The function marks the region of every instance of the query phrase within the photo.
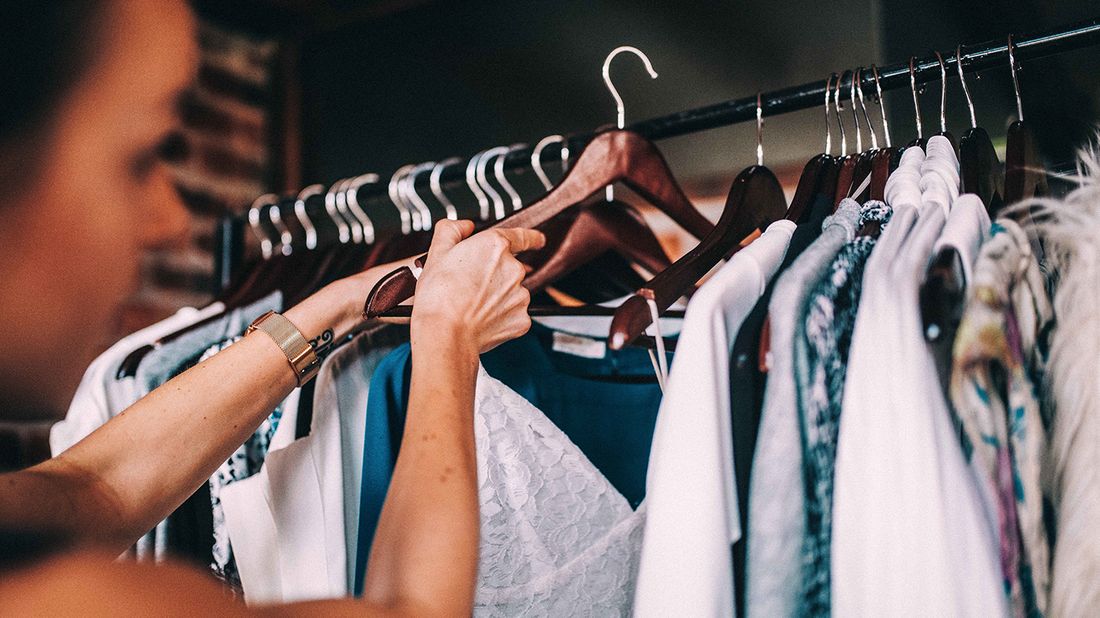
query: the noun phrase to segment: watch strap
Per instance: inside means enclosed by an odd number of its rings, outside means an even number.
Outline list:
[[[282,315],[273,311],[269,311],[255,320],[247,329],[246,334],[259,330],[267,334],[276,344],[285,355],[295,374],[299,388],[317,375],[320,368],[321,362],[312,345],[305,338],[293,323]]]

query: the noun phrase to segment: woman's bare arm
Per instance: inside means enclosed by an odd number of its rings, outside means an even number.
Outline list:
[[[255,332],[161,386],[59,456],[29,469],[0,476],[0,526],[15,528],[30,526],[120,552],[179,506],[243,442],[297,384],[284,354],[265,333]],[[348,332],[360,320],[361,303],[374,282],[390,269],[383,266],[332,284],[283,314],[309,339],[330,328],[337,335]]]
[[[459,244],[474,228],[469,222],[441,222],[420,284],[412,321],[413,370],[408,418],[399,456],[372,549],[365,590],[366,605],[356,600],[323,601],[263,609],[264,613],[304,615],[337,615],[367,610],[376,615],[413,616],[470,613],[477,566],[478,527],[476,462],[472,420],[478,354],[525,332],[531,323],[526,311],[530,296],[521,284],[525,270],[511,254],[541,246],[542,235],[526,230],[491,232]],[[78,537],[108,542],[108,549],[120,551],[187,497],[250,433],[295,384],[284,356],[262,333],[255,333],[165,385],[60,457],[26,471],[0,476],[0,526],[17,529],[22,522],[36,522],[34,529],[70,532]],[[86,594],[90,608],[136,600],[147,611],[180,609],[160,572],[132,564],[88,569],[87,555],[48,565],[39,577],[8,579],[21,593],[1,599],[49,598],[58,601],[55,588],[71,569],[102,575],[97,578],[83,577],[80,589],[69,586],[72,601]],[[307,336],[333,326],[338,333],[358,319],[359,304],[372,284],[389,266],[331,286],[285,314]],[[188,585],[191,611],[231,613],[214,585],[196,579]],[[354,309],[326,318],[319,317],[349,293],[355,300]],[[113,583],[132,596],[120,598],[98,593]],[[150,493],[154,504],[143,503],[142,490]]]

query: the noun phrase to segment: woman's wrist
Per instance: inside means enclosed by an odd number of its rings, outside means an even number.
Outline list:
[[[308,341],[329,333],[334,338],[340,337],[352,331],[361,321],[361,304],[367,293],[358,294],[358,288],[353,281],[345,279],[333,283],[323,288],[300,303],[285,311],[283,315],[294,324]]]

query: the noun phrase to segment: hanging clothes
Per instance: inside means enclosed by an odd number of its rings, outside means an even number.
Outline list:
[[[1042,480],[1047,467],[1047,432],[1051,419],[1043,417],[1037,386],[1045,377],[1045,343],[1040,339],[1051,324],[1054,314],[1026,232],[1011,220],[998,220],[992,239],[983,248],[974,270],[974,282],[955,343],[951,388],[952,401],[965,439],[964,450],[977,474],[995,500],[1002,574],[1014,615],[1026,616],[1046,614],[1050,553],[1044,514],[1047,497]]]
[[[817,195],[811,204],[805,220],[794,231],[783,262],[757,302],[739,327],[730,353],[729,366],[729,391],[732,440],[739,515],[743,528],[747,529],[750,471],[758,432],[767,375],[758,362],[762,333],[767,316],[767,308],[778,279],[801,254],[823,234],[826,219],[832,212],[833,200],[830,192]],[[744,614],[746,534],[734,544],[735,598],[738,616]]]
[[[782,261],[796,226],[793,221],[781,220],[771,224],[761,236],[738,252],[694,294],[687,310],[654,433],[647,480],[647,514],[634,612],[638,616],[668,616],[687,606],[702,615],[732,616],[734,612],[733,567],[730,546],[742,536],[733,467],[733,452],[730,412],[729,356],[734,337],[745,316],[760,297]]]
[[[832,611],[839,615],[1002,615],[1007,611],[992,525],[982,505],[982,499],[960,449],[947,404],[942,395],[934,361],[923,336],[917,293],[932,249],[944,225],[959,164],[947,139],[938,135],[928,139],[928,161],[921,162],[920,203],[914,206],[909,189],[889,203],[895,209],[868,261],[850,352],[837,445],[833,503],[832,565]]]
[[[798,615],[828,615],[830,607],[830,552],[832,517],[832,496],[836,443],[851,338],[862,288],[864,266],[878,239],[873,235],[855,237],[855,230],[876,222],[882,229],[888,225],[892,210],[883,203],[871,201],[860,207],[858,220],[846,228],[845,242],[807,296],[803,315],[796,324],[792,345],[793,374],[803,469],[802,486],[787,488],[792,497],[804,492],[804,531],[800,551],[800,571],[801,585],[795,605]],[[857,207],[845,200],[840,207],[852,211]],[[790,594],[794,591],[773,588],[772,594]],[[768,577],[767,570],[760,570],[761,577]],[[776,491],[777,500],[782,497],[782,491]]]
[[[250,605],[341,597],[349,595],[357,526],[363,429],[370,378],[377,364],[397,345],[408,340],[406,328],[385,326],[362,333],[325,360],[315,382],[313,416],[307,436],[296,439],[293,425],[282,419],[259,474],[226,486],[220,493],[227,529],[242,582],[245,599]]]
[[[1048,526],[1054,530],[1048,614],[1054,616],[1096,615],[1100,608],[1100,539],[1095,532],[1100,516],[1100,413],[1095,370],[1100,353],[1100,332],[1096,316],[1100,241],[1097,237],[1100,220],[1100,154],[1092,149],[1082,152],[1078,167],[1082,175],[1073,179],[1078,185],[1063,199],[1035,200],[1033,214],[1034,227],[1043,237],[1046,258],[1058,279],[1052,305],[1058,325],[1051,336],[1047,380],[1036,384],[1049,387],[1054,412],[1049,434],[1049,465],[1042,476],[1048,482],[1054,516]],[[1012,296],[1018,321],[1026,324],[1032,319],[1024,313],[1030,308]],[[1038,333],[1038,349],[1048,333]],[[1035,363],[1036,358],[1025,358],[1025,364]],[[1030,503],[1025,512],[1033,511]]]
[[[576,565],[564,565],[566,556],[610,543],[610,537],[590,534],[589,528],[617,537],[627,520],[608,513],[621,513],[620,501],[638,514],[629,520],[639,526],[644,515],[645,479],[654,422],[661,397],[648,353],[636,347],[614,352],[606,346],[609,318],[562,318],[545,320],[563,331],[536,321],[527,335],[506,343],[481,356],[485,375],[479,379],[475,410],[478,443],[482,538],[480,573],[500,575],[494,579],[479,577],[475,613],[490,616],[519,606],[524,595],[540,609],[559,601],[537,586],[522,583],[536,570],[544,575],[541,580],[567,596],[577,585],[591,593],[606,588],[597,580],[574,579]],[[372,377],[366,419],[355,593],[361,594],[367,559],[400,444],[407,404],[411,370],[409,346],[404,345],[382,360]],[[518,447],[531,437],[497,432],[508,416],[499,410],[498,405],[525,417],[543,415],[549,421],[540,432],[558,455],[580,449],[568,457],[581,482],[608,487],[588,496],[602,496],[588,507],[582,499],[563,509],[540,493],[528,507],[535,510],[524,515],[503,502],[509,485],[528,501],[533,490],[527,484],[560,479],[564,469],[542,461],[534,471],[531,461],[517,467],[489,464],[502,454],[494,453],[499,442],[517,445],[508,451],[514,463],[529,446]],[[578,539],[576,546],[564,550],[559,542],[553,543],[554,576],[538,565],[551,558],[526,545],[518,531],[532,529]],[[494,563],[504,547],[526,560],[505,577]],[[628,615],[633,594],[615,595],[619,615]],[[671,320],[662,320],[662,332],[667,335],[678,330]],[[635,541],[629,570],[633,584],[638,546]],[[559,519],[584,518],[578,525],[561,528]],[[513,527],[507,522],[535,516],[538,520]],[[490,513],[508,513],[495,525]],[[589,595],[594,611],[606,607]],[[488,418],[498,419],[485,427]]]

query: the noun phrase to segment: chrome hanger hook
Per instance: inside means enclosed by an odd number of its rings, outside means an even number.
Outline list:
[[[340,189],[345,179],[341,179],[329,187],[325,194],[325,208],[332,222],[336,225],[338,232],[338,239],[341,244],[346,244],[351,239],[350,229],[342,215],[338,212],[335,199],[336,192]]]
[[[876,65],[872,64],[871,67],[876,89],[876,96],[880,109],[885,142],[887,148],[892,148],[892,143],[891,136],[885,108],[885,102],[880,82],[880,76]]]
[[[923,139],[923,127],[920,107],[918,97],[918,92],[916,84],[915,69],[915,59],[912,55],[909,60],[909,76],[913,102],[914,106],[917,135],[918,139]]]
[[[508,152],[508,147],[502,147],[493,148],[485,152],[480,159],[476,168],[476,179],[479,184],[492,202],[494,207],[495,220],[500,220],[506,215],[503,198],[491,185],[488,181],[486,174],[486,169],[488,164],[491,159],[502,156]]]
[[[412,210],[403,200],[400,194],[399,184],[404,175],[411,171],[415,166],[411,164],[402,167],[395,171],[388,182],[387,193],[391,201],[397,210],[401,221],[401,225],[402,233],[407,235],[413,231],[420,231],[419,216],[414,217]]]
[[[758,90],[756,105],[757,142],[756,154],[757,156],[757,166],[763,166],[763,148],[762,141],[763,125],[762,100],[762,95]]]
[[[429,177],[429,185],[432,192],[437,201],[442,205],[445,211],[447,219],[454,220],[458,219],[457,209],[449,198],[444,193],[441,182],[441,176],[445,168],[461,162],[461,158],[457,157],[453,157],[436,164]]]
[[[554,143],[558,143],[562,144],[562,156],[563,166],[568,154],[567,143],[563,135],[557,134],[546,136],[537,143],[532,152],[531,157],[531,165],[536,175],[547,192],[553,189],[553,185],[541,164],[541,152],[548,146]]]
[[[941,132],[945,133],[947,132],[946,121],[946,83],[947,75],[945,63],[939,51],[934,52],[940,67],[941,81],[941,94],[940,117]]]
[[[658,75],[654,69],[647,55],[636,47],[630,46],[620,46],[612,51],[606,58],[603,64],[602,71],[603,80],[615,100],[617,112],[617,127],[622,130],[625,126],[625,108],[624,103],[619,93],[611,80],[609,71],[612,60],[621,53],[627,52],[632,53],[639,57],[642,61],[646,70],[652,79],[656,79]]]
[[[347,178],[339,183],[338,188],[335,194],[335,204],[337,210],[347,223],[349,228],[352,242],[356,244],[363,244],[365,235],[362,226],[358,219],[350,211],[347,200],[347,191],[354,178]]]
[[[864,71],[864,67],[860,67],[857,71],[856,86],[858,96],[861,109],[871,137],[871,147],[874,151],[878,149],[878,144],[877,135],[868,114],[864,95],[862,88],[862,75]]]
[[[497,158],[494,164],[494,175],[498,182],[508,195],[513,207],[513,213],[523,208],[523,202],[520,196],[511,183],[506,177],[504,171],[504,167],[508,154],[527,147],[527,144],[521,143],[510,145],[503,154]]]
[[[280,252],[287,257],[293,253],[293,237],[288,227],[282,219],[281,204],[275,203],[268,211],[268,217],[280,234],[280,240],[279,244]]]
[[[398,186],[398,190],[405,202],[411,204],[418,213],[421,221],[421,229],[425,231],[432,229],[433,223],[432,214],[427,204],[415,190],[415,182],[417,176],[434,168],[436,162],[426,162],[414,166],[402,179]]]
[[[266,260],[271,258],[273,254],[274,243],[262,227],[260,220],[263,208],[270,204],[274,204],[277,199],[276,195],[272,193],[268,193],[260,196],[254,201],[248,210],[247,215],[249,225],[253,232],[260,242],[262,257]]]
[[[972,128],[977,128],[975,109],[972,101],[970,92],[965,78],[963,66],[963,58],[961,44],[957,46],[956,55],[956,64],[962,88],[968,109]]]
[[[847,147],[846,134],[842,119],[841,113],[840,100],[841,84],[847,72],[846,71],[838,77],[835,83],[835,88],[833,93],[834,111],[840,132],[841,138],[841,156],[847,156]]]
[[[852,70],[850,85],[850,95],[849,95],[856,135],[856,153],[863,153],[862,142],[862,134],[859,122],[856,101],[856,73]]]
[[[832,80],[836,77],[836,73],[831,73],[827,78],[824,99],[826,137],[824,154],[831,156],[832,144],[831,124],[829,111],[831,88]]]
[[[1014,89],[1015,98],[1017,109],[1017,120],[1022,122],[1023,116],[1021,94],[1018,77],[1018,66],[1015,59],[1013,39],[1013,35],[1009,34],[1007,41],[1007,50]]]
[[[623,100],[611,79],[609,70],[613,59],[621,53],[628,52],[638,56],[642,62],[651,79],[656,79],[658,75],[646,54],[634,46],[621,46],[614,49],[605,59],[602,69],[603,80],[615,100],[617,113],[617,129],[625,129],[625,108]],[[614,191],[613,186],[609,185],[606,189],[606,199],[611,202],[614,198]]]
[[[316,228],[308,216],[306,209],[306,200],[310,197],[324,194],[324,186],[320,184],[315,184],[306,187],[299,193],[294,205],[295,213],[306,233],[306,248],[310,250],[316,249],[318,245],[318,236]]]
[[[479,206],[479,215],[481,220],[487,220],[490,215],[490,204],[487,196],[477,181],[476,173],[480,160],[485,156],[488,151],[486,150],[478,153],[471,157],[467,165],[465,174],[467,185],[475,196]]]
[[[364,243],[371,244],[375,243],[375,229],[372,221],[362,207],[358,199],[358,192],[364,185],[377,183],[381,180],[377,174],[370,173],[359,176],[351,180],[346,191],[347,197],[346,196],[348,206],[352,213],[358,220],[363,232]]]

